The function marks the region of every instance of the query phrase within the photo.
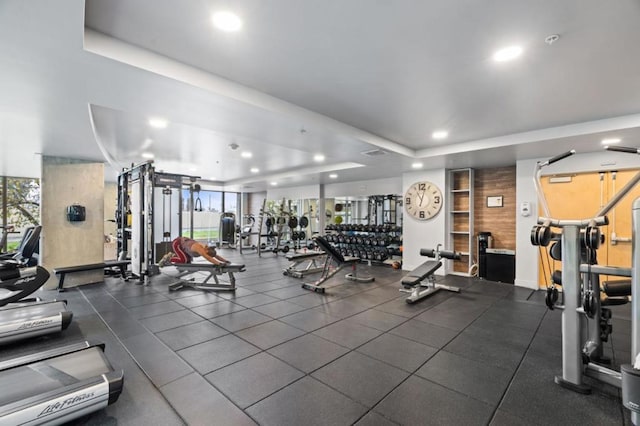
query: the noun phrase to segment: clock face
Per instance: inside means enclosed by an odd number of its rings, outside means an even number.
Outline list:
[[[404,203],[407,213],[419,220],[426,220],[432,218],[440,211],[443,203],[443,199],[441,191],[435,184],[428,182],[417,182],[410,186],[406,192],[404,198]]]

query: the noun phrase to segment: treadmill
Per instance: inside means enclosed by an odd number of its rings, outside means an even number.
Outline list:
[[[117,401],[123,387],[123,370],[115,371],[104,355],[104,344],[94,344],[87,341],[70,345],[5,361],[0,364],[0,426],[35,425],[47,424],[56,425],[64,423],[104,408]]]
[[[0,262],[0,345],[28,338],[59,332],[67,328],[72,319],[73,315],[67,308],[65,301],[41,301],[35,300],[27,302],[24,298],[38,289],[46,282],[49,277],[48,271],[40,266],[24,268],[13,262]]]
[[[71,322],[73,316],[72,312],[67,310],[65,301],[47,301],[28,303],[19,303],[13,304],[0,308],[0,345],[4,345],[10,343],[20,340],[60,332],[68,327]]]

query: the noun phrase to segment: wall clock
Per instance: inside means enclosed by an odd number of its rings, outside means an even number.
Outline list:
[[[430,182],[425,181],[423,182],[417,182],[411,185],[406,192],[404,198],[404,203],[407,213],[418,220],[427,220],[437,215],[441,208],[443,203],[443,196],[438,186]]]

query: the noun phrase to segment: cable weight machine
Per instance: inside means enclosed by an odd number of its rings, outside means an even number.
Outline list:
[[[540,181],[541,171],[545,167],[573,155],[576,151],[570,151],[537,164],[535,169],[534,183],[545,217],[538,217],[538,224],[531,230],[531,243],[537,246],[546,246],[555,238],[560,238],[560,256],[562,264],[561,281],[563,292],[563,305],[557,305],[558,293],[553,284],[547,291],[546,302],[549,308],[562,310],[562,375],[555,378],[555,382],[565,388],[584,394],[590,393],[591,389],[582,379],[587,376],[621,389],[623,405],[631,411],[631,419],[634,425],[640,424],[640,370],[638,365],[623,364],[619,372],[602,364],[602,342],[611,330],[609,325],[610,311],[602,308],[598,275],[611,275],[631,278],[627,294],[632,296],[631,321],[631,363],[637,362],[640,357],[640,304],[638,300],[640,288],[640,198],[635,199],[632,205],[632,251],[631,268],[625,268],[596,265],[591,255],[599,246],[602,241],[600,227],[608,224],[607,214],[621,201],[640,180],[640,171],[591,218],[571,220],[552,219]],[[640,149],[624,147],[606,147],[607,150],[640,155]],[[554,233],[552,229],[560,229],[560,234]],[[587,253],[585,264],[583,252]]]
[[[173,174],[156,171],[152,160],[123,170],[118,177],[118,205],[116,213],[118,247],[119,259],[131,258],[132,274],[144,282],[150,277],[159,273],[156,263],[170,248],[171,241],[183,233],[183,189],[189,189],[190,237],[193,237],[194,194],[199,190],[199,185],[193,183],[200,177],[178,174]]]

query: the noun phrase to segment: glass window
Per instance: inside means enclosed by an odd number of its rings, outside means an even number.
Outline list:
[[[0,196],[1,194],[0,212],[3,227],[13,227],[14,233],[10,233],[6,235],[5,247],[0,247],[1,250],[6,250],[10,251],[16,249],[24,230],[28,227],[38,225],[40,218],[40,189],[39,180],[34,178],[26,178],[0,177],[1,183]]]
[[[193,194],[193,239],[207,244],[214,243],[218,240],[220,220],[220,215],[222,208],[223,193],[219,191],[202,190]],[[182,235],[189,237],[191,230],[190,220],[191,202],[190,193],[188,189],[183,191],[183,224]]]
[[[237,217],[239,212],[238,211],[238,202],[239,194],[234,192],[224,192],[224,211],[234,213]]]

